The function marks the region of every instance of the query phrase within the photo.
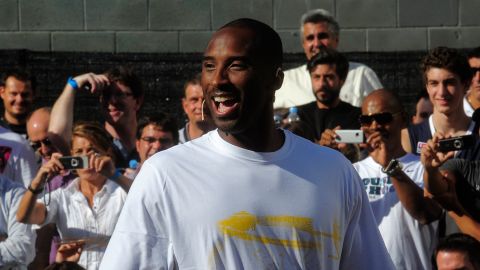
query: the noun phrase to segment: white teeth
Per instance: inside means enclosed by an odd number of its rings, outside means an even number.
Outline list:
[[[234,99],[235,98],[227,97],[214,97],[214,101],[216,102],[220,102],[219,103]]]

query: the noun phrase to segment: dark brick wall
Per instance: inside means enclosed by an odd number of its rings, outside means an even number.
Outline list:
[[[121,64],[132,66],[143,80],[146,91],[145,101],[141,114],[154,113],[160,110],[178,115],[178,120],[181,124],[184,118],[180,104],[182,93],[183,84],[185,80],[200,71],[201,54],[196,53],[188,54],[177,53],[173,54],[158,54],[136,53],[115,54],[109,53],[79,53],[37,52],[22,50],[0,50],[1,61],[0,68],[2,72],[15,66],[20,66],[32,72],[37,79],[37,93],[36,106],[51,106],[62,90],[68,77],[88,72],[100,73],[112,66]],[[419,70],[419,61],[425,52],[404,52],[392,53],[387,52],[383,53],[346,53],[347,57],[352,61],[362,62],[374,69],[386,88],[398,91],[409,111],[419,90],[423,87]],[[76,119],[95,120],[102,120],[98,108],[97,97],[82,92],[78,95],[75,106]],[[303,54],[285,54],[285,69],[302,64],[305,59]]]

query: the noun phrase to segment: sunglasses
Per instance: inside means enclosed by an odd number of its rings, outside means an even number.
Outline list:
[[[42,144],[48,147],[52,145],[51,141],[47,138],[44,139],[39,141],[31,141],[30,144],[31,146],[34,150],[35,151],[39,149],[40,148]]]
[[[393,114],[389,112],[381,112],[383,113],[379,113],[370,115],[360,115],[359,120],[360,124],[365,126],[366,125],[371,125],[372,122],[375,121],[379,124],[382,125],[388,124],[392,122],[395,115],[399,114],[402,112],[393,113]]]

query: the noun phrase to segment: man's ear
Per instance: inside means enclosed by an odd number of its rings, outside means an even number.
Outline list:
[[[3,98],[5,90],[5,87],[4,86],[0,86],[0,96]]]
[[[181,99],[182,103],[182,107],[185,113],[186,113],[186,109],[187,103],[185,98],[183,98]]]
[[[283,71],[279,66],[276,71],[274,85],[274,90],[277,90],[281,87],[283,83],[284,75]]]
[[[137,112],[140,110],[143,104],[144,99],[144,95],[141,96],[137,98],[136,99],[136,104],[135,108]]]

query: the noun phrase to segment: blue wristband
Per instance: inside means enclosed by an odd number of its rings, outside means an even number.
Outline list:
[[[118,179],[122,174],[120,169],[116,169],[114,175],[111,177],[110,178],[111,180],[115,181],[119,180]]]
[[[79,88],[78,84],[77,83],[73,78],[74,77],[69,77],[67,83],[68,84],[75,90],[78,90]]]

